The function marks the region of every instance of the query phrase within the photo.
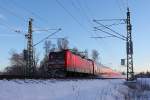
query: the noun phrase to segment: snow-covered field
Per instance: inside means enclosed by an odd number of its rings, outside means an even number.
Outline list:
[[[147,87],[150,83],[150,79],[138,79],[137,82],[137,89],[128,88],[125,84],[124,85],[125,80],[118,79],[106,80],[94,79],[96,80],[58,80],[53,79],[49,80],[10,80],[12,81],[4,80],[0,80],[0,100],[150,100],[150,90],[147,89]],[[145,86],[144,83],[149,84],[147,85],[146,84],[146,89],[141,88],[138,86]]]
[[[0,80],[0,100],[124,100],[124,93],[127,91],[128,87],[124,85],[123,84],[124,80],[118,80],[120,79],[116,80],[10,80],[12,81],[4,80]]]
[[[150,78],[138,78],[137,81],[137,83],[141,85],[143,87],[150,89]]]

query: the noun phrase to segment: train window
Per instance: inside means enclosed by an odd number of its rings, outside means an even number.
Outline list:
[[[58,65],[56,66],[64,65],[65,61],[64,57],[65,59],[65,52],[52,52],[51,54],[50,52],[49,59],[49,64],[54,66]]]
[[[64,59],[65,55],[65,53],[63,52],[55,52],[50,54],[50,59]]]

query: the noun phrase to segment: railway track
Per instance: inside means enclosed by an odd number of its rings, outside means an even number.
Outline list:
[[[94,77],[96,76],[88,77],[53,77],[43,76],[39,76],[35,75],[37,76],[31,76],[33,77],[29,76],[15,75],[0,75],[0,80],[7,79],[9,80],[14,79],[38,79],[36,80],[41,79],[52,79],[65,80],[76,80],[80,79],[78,80],[91,79],[124,79],[126,78],[120,77]]]

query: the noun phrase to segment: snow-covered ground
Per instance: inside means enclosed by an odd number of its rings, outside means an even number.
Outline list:
[[[0,100],[123,100],[125,99],[124,94],[128,91],[128,87],[123,84],[124,80],[120,80],[119,79],[115,80],[10,80],[12,81],[4,80],[0,80]]]
[[[131,87],[133,88],[129,88],[127,93],[129,94],[125,94],[126,96],[132,100],[150,100],[150,78],[139,78],[137,79],[135,84],[132,85],[135,85]]]
[[[138,78],[137,81],[137,83],[141,85],[142,86],[146,86],[144,87],[150,89],[150,78]]]

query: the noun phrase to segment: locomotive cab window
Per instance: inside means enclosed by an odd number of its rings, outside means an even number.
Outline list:
[[[51,52],[49,56],[49,60],[50,64],[64,64],[65,61],[64,60],[65,56],[65,52]]]

